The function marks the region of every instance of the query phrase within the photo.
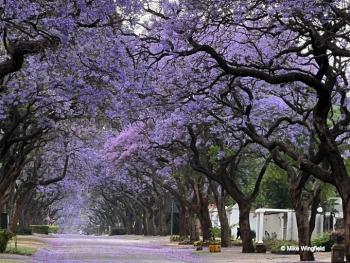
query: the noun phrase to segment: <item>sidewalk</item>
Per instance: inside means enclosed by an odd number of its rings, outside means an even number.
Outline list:
[[[0,263],[25,263],[29,262],[29,261],[31,257],[27,256],[16,255],[10,254],[0,254]]]
[[[256,254],[258,253],[245,254],[241,253],[241,247],[237,247],[226,248],[222,248],[222,253],[210,253],[205,247],[203,251],[195,252],[193,253],[203,258],[203,262],[207,263],[211,262],[224,263],[240,262],[245,263],[277,263],[286,262],[290,263],[299,262],[299,255],[283,255],[267,253],[265,254]],[[316,261],[313,262],[330,262],[331,255],[330,252],[324,252],[320,253],[315,253],[315,257]]]

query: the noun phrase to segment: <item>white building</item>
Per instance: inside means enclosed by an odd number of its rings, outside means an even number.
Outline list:
[[[250,213],[250,224],[251,228],[256,234],[256,242],[263,242],[263,238],[274,237],[281,240],[298,240],[298,234],[295,213],[293,210],[285,209],[278,209],[260,208]],[[232,207],[227,207],[226,211],[233,238],[236,238],[236,235],[239,222],[239,213],[238,206],[237,204]],[[311,236],[315,237],[323,233],[323,214],[317,214],[316,217],[315,228]],[[210,205],[209,210],[213,227],[220,227],[220,223],[216,207]]]

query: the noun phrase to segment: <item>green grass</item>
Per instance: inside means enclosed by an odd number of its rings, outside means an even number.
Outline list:
[[[42,240],[38,237],[34,236],[17,236],[17,250],[15,247],[16,238],[15,237],[11,239],[7,246],[5,253],[10,254],[14,254],[28,256],[34,255],[38,250],[44,246],[44,244]]]
[[[17,246],[17,250],[15,247],[9,246],[8,246],[5,252],[5,253],[10,254],[15,254],[19,255],[30,256],[35,254],[37,250],[36,248],[20,246]]]

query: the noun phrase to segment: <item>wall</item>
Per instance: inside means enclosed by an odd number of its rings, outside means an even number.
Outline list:
[[[264,229],[265,237],[269,235],[271,238],[274,233],[277,235],[277,239],[289,239],[297,241],[298,237],[297,226],[295,212],[291,211],[288,224],[288,213],[266,213],[264,217]],[[237,231],[239,220],[239,213],[238,206],[236,205],[231,208],[226,209],[230,227],[231,225],[232,234],[233,238],[236,238]],[[323,233],[323,215],[317,213],[316,218],[316,225],[312,235],[312,239],[313,238]],[[219,219],[217,211],[215,207],[211,207],[209,208],[211,220],[214,227],[219,227],[220,225]],[[250,224],[253,231],[257,232],[258,218],[258,214],[252,211],[250,214]]]

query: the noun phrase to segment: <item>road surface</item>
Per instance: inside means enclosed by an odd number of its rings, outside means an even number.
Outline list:
[[[191,262],[198,263],[202,262],[201,258],[197,255],[192,254],[194,248],[180,248],[173,246],[167,246],[169,238],[148,238],[131,236],[109,237],[107,236],[99,237],[76,235],[58,235],[53,238],[47,240],[48,246],[40,250],[37,254],[33,256],[30,262],[65,262],[69,263],[82,262],[94,262],[98,263],[102,262],[131,263],[150,263]]]
[[[0,254],[0,263],[79,263],[91,262],[102,263],[173,263],[230,263],[234,262],[247,263],[262,263],[299,262],[299,255],[280,255],[267,253],[265,254],[242,254],[240,247],[223,248],[222,253],[209,253],[207,248],[200,252],[196,252],[193,246],[179,246],[175,243],[170,244],[169,237],[118,236],[101,236],[97,237],[93,236],[75,235],[56,235],[47,237],[32,236],[45,243],[45,247],[41,248],[34,256],[28,257],[4,254]],[[325,253],[316,253],[316,262],[330,262],[330,252]]]

